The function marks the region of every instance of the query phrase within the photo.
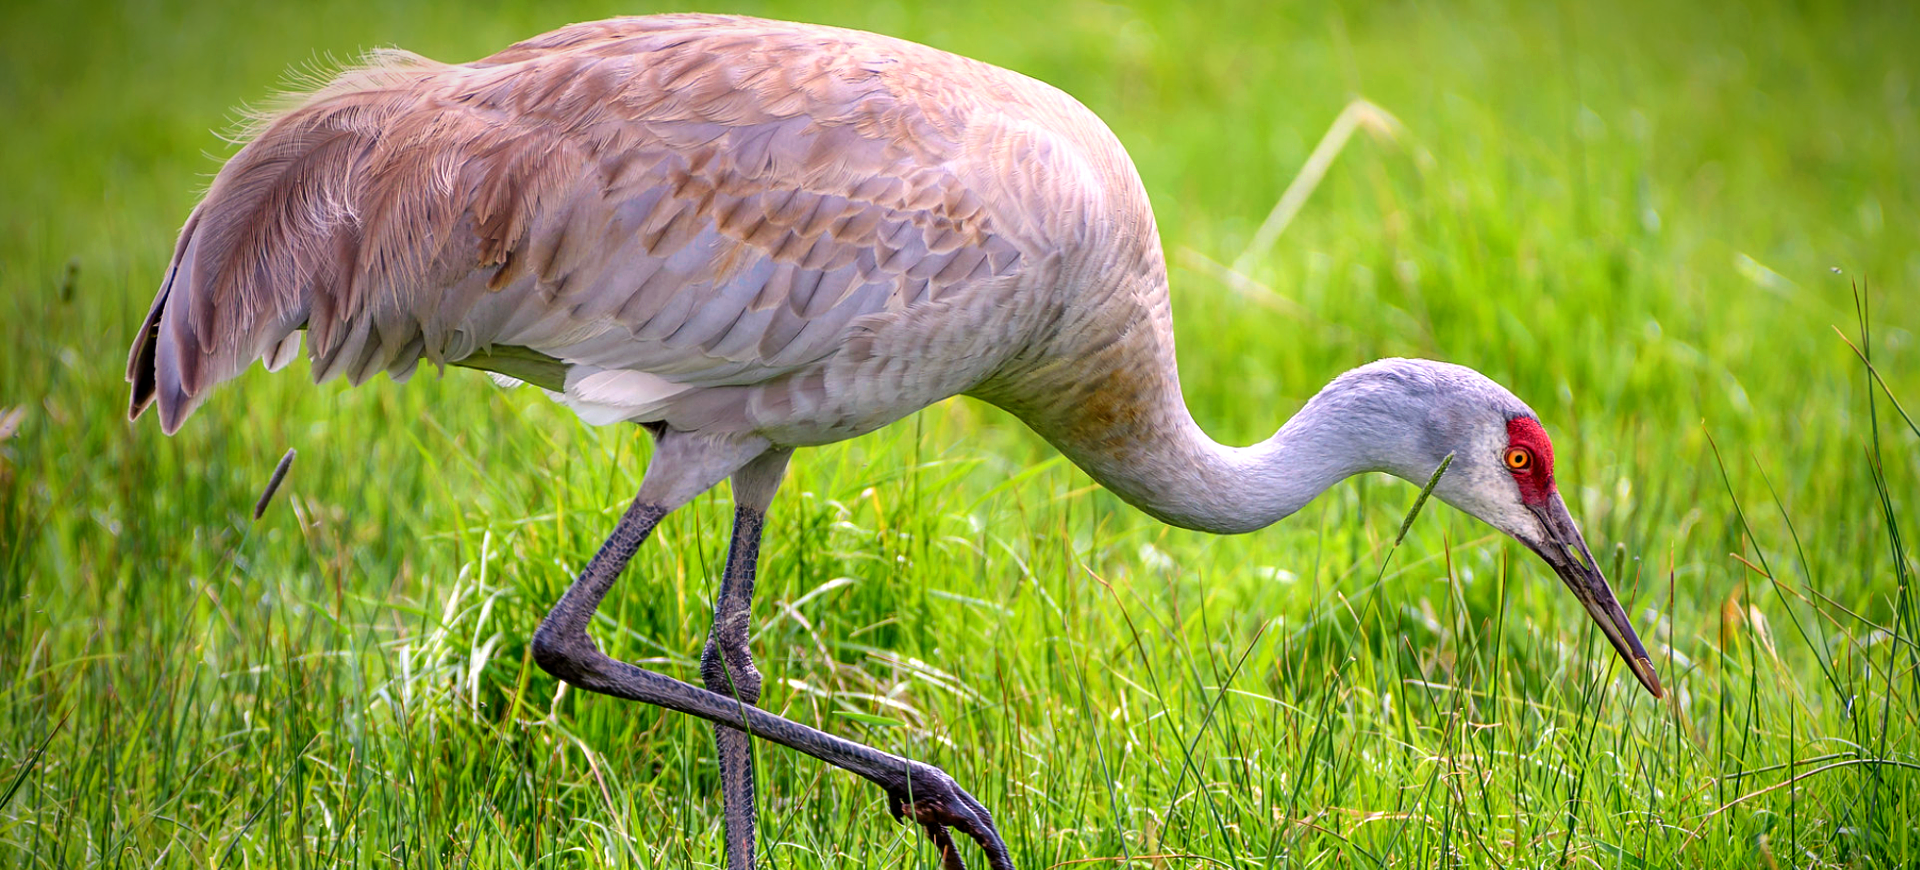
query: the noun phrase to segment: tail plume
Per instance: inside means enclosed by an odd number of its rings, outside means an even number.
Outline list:
[[[364,195],[368,176],[393,170],[381,162],[379,143],[398,117],[421,100],[414,87],[442,65],[398,51],[374,56],[369,66],[346,71],[313,93],[292,98],[278,116],[260,120],[253,138],[225,165],[183,227],[164,280],[129,354],[130,419],[157,404],[163,431],[173,434],[213,386],[236,376],[255,360],[264,358],[271,370],[287,363],[298,349],[298,329],[309,327],[314,357],[336,348],[344,332],[355,332],[353,319],[369,286],[390,287],[404,278],[397,271],[421,272],[426,266],[389,251],[362,251]],[[438,215],[409,215],[424,218],[425,229],[409,242],[444,241],[450,220]],[[375,269],[365,268],[368,255],[379,257]]]

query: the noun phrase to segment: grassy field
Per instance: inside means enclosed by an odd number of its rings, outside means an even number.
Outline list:
[[[884,31],[1011,67],[1063,87],[1105,117],[1134,155],[1158,209],[1173,276],[1183,382],[1203,426],[1233,444],[1265,437],[1333,374],[1381,355],[1419,355],[1475,365],[1531,402],[1557,440],[1561,483],[1673,694],[1647,698],[1544,565],[1481,524],[1436,505],[1393,547],[1415,489],[1384,477],[1353,480],[1269,531],[1226,539],[1166,528],[1122,505],[1000,411],[952,400],[878,434],[800,456],[772,511],[754,627],[771,710],[944,767],[992,809],[1020,867],[1911,867],[1920,865],[1919,429],[1892,402],[1920,411],[1920,15],[1904,4],[1740,4],[1717,10],[1656,3],[1165,4],[1148,10],[1074,0],[973,5],[738,3],[727,9]],[[649,449],[635,429],[586,427],[528,390],[504,392],[469,371],[349,388],[256,369],[215,396],[176,438],[124,422],[123,354],[197,193],[230,149],[215,134],[302,69],[387,44],[462,61],[568,21],[659,10],[641,3],[11,3],[0,11],[0,493],[0,865],[23,867],[682,867],[720,864],[717,776],[706,723],[561,687],[528,661],[527,636],[632,497]],[[730,509],[723,490],[670,517],[611,597],[594,631],[608,653],[694,680]],[[864,781],[761,744],[763,863],[776,868],[933,866],[934,855]],[[1256,230],[1338,112],[1359,96],[1398,117],[1396,135],[1357,134],[1270,252],[1248,251]],[[291,446],[301,455],[264,520],[248,514],[276,460]],[[1883,390],[1835,328],[1872,356]]]

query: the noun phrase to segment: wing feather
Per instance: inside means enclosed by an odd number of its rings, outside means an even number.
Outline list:
[[[575,366],[648,372],[688,388],[768,382],[835,355],[860,317],[887,315],[1019,266],[1021,245],[1007,236],[966,170],[967,112],[1013,112],[998,70],[908,43],[849,31],[709,16],[663,16],[570,26],[464,66],[390,52],[295,101],[226,164],[189,220],[129,360],[133,415],[155,402],[170,433],[217,384],[261,357],[277,367],[292,358],[303,326],[316,379],[410,373],[422,357],[439,366],[497,346],[525,347]],[[651,407],[672,394],[649,381],[607,376],[585,395],[598,411],[621,407],[622,394]],[[889,79],[902,55],[938,74]]]

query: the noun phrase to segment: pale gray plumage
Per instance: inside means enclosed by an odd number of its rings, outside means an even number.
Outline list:
[[[714,721],[725,772],[729,867],[752,865],[752,778],[747,733],[803,750],[867,777],[887,789],[894,812],[924,826],[949,866],[960,866],[949,827],[977,839],[996,868],[1012,865],[986,811],[936,769],[823,734],[753,708],[760,683],[744,641],[760,527],[791,450],[864,434],[945,397],[964,393],[1010,409],[1120,497],[1168,523],[1216,532],[1248,532],[1284,518],[1343,477],[1373,470],[1423,482],[1448,454],[1455,457],[1435,494],[1527,543],[1567,581],[1650,692],[1660,693],[1651,666],[1552,485],[1551,450],[1530,409],[1495,383],[1463,366],[1383,359],[1338,377],[1267,442],[1239,449],[1210,440],[1187,413],[1176,374],[1164,262],[1147,196],[1122,146],[1093,114],[1058,90],[1014,73],[897,39],[840,29],[730,17],[686,15],[621,19],[566,27],[473,63],[452,65],[387,51],[262,121],[186,222],[162,287],[129,356],[133,416],[156,403],[164,431],[174,432],[211,389],[257,359],[285,365],[304,330],[315,377],[408,376],[418,363],[465,365],[542,386],[590,421],[644,423],[660,444],[633,507],[533,639],[540,665],[583,688],[679,709]],[[736,490],[736,528],[700,689],[605,658],[584,634],[594,607],[660,517],[731,475]]]

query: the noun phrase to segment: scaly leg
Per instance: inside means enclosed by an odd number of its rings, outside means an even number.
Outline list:
[[[748,641],[756,568],[766,511],[784,473],[790,452],[781,450],[764,453],[732,476],[735,511],[733,531],[724,575],[716,600],[711,630],[702,658],[702,675],[706,689],[748,706],[758,704],[762,679],[752,660]],[[716,723],[713,727],[720,766],[725,814],[724,831],[728,870],[752,870],[754,863],[756,797],[749,734],[736,728]]]
[[[915,820],[937,847],[948,870],[961,870],[965,867],[948,829],[957,829],[981,845],[993,870],[1013,870],[1012,862],[987,810],[936,767],[883,752],[791,721],[730,698],[605,656],[584,631],[606,592],[663,516],[767,451],[766,441],[736,442],[665,431],[639,494],[604,544],[538,628],[532,640],[532,654],[539,666],[570,684],[591,691],[639,701],[693,715],[799,751],[856,774],[880,786],[889,795],[889,808],[895,818]]]

